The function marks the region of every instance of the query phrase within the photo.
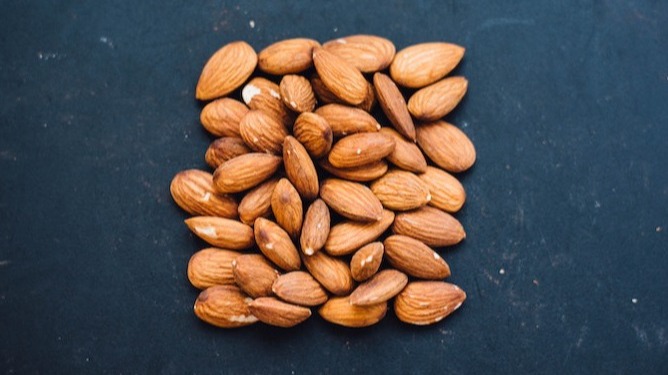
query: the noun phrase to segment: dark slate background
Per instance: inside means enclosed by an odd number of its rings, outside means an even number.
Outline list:
[[[3,373],[155,373],[362,374],[374,372],[405,374],[530,373],[668,373],[668,166],[668,1],[442,1],[236,2],[214,1],[2,1],[0,5],[0,368]],[[467,46],[466,58],[456,72],[470,79],[469,94],[449,120],[461,127],[477,145],[478,164],[462,178],[469,200],[459,217],[469,232],[464,244],[444,253],[453,270],[452,280],[469,292],[463,308],[437,326],[419,328],[403,325],[391,314],[378,326],[360,331],[331,326],[316,316],[292,331],[258,325],[237,330],[219,330],[197,321],[191,310],[197,291],[189,285],[184,272],[190,255],[204,245],[186,230],[183,213],[172,203],[167,186],[177,170],[205,166],[202,155],[211,138],[200,128],[194,89],[202,65],[215,50],[227,42],[243,38],[258,50],[283,37],[309,36],[322,41],[354,33],[375,33],[392,39],[399,48],[422,41],[445,40]]]

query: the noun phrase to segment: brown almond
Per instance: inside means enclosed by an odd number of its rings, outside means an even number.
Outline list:
[[[275,118],[265,112],[258,110],[250,110],[241,121],[240,126],[241,136],[246,144],[252,149],[258,152],[263,152],[275,154],[281,154],[283,142],[288,133],[287,129]]]
[[[208,216],[197,216],[185,220],[186,224],[192,232],[206,242],[217,247],[234,250],[240,250],[252,247],[254,244],[253,230],[248,226],[238,221],[224,218]]]
[[[257,64],[257,55],[253,48],[247,43],[242,41],[238,41],[227,44],[214,53],[205,65],[199,79],[196,90],[196,98],[200,100],[209,100],[224,96],[239,88],[253,72]]]
[[[384,127],[380,131],[381,133],[391,137],[395,143],[395,149],[386,158],[389,162],[402,169],[416,173],[422,173],[426,171],[427,167],[427,162],[422,152],[416,144],[407,140],[392,128]]]
[[[337,97],[347,103],[354,105],[362,103],[366,98],[368,91],[368,83],[360,71],[346,61],[322,48],[316,47],[313,51],[313,60],[315,68],[326,87]]]
[[[386,315],[387,309],[387,302],[379,303],[375,305],[365,306],[356,306],[351,304],[348,296],[342,297],[334,297],[329,299],[319,310],[320,316],[328,322],[343,326],[356,328],[370,326],[379,322]]]
[[[369,164],[351,168],[336,168],[325,158],[319,159],[319,164],[324,170],[337,177],[348,180],[362,182],[372,181],[384,175],[388,169],[387,163],[383,160],[376,161]]]
[[[421,179],[414,174],[410,172],[399,170],[393,170],[388,172],[382,177],[374,182],[370,187],[372,191],[381,202],[385,208],[397,211],[405,211],[421,207],[425,205],[431,200],[430,191]]]
[[[396,297],[394,305],[394,310],[398,319],[406,323],[417,325],[427,325],[437,323],[459,308],[466,298],[466,293],[456,285],[438,281],[415,281],[408,284],[400,294]]]
[[[204,128],[210,133],[218,137],[240,137],[239,124],[244,115],[249,111],[248,107],[243,103],[234,99],[228,98],[221,98],[208,103],[202,110],[200,116],[200,120]]]
[[[418,176],[425,184],[429,190],[431,195],[430,205],[439,209],[452,213],[459,211],[465,202],[466,198],[466,194],[463,186],[455,177],[444,171],[438,168],[429,166],[426,171]]]
[[[341,215],[352,220],[367,222],[372,221],[377,221],[382,218],[383,208],[382,204],[369,188],[361,184],[353,182],[331,178],[323,182],[320,189],[320,196],[327,204],[332,209]]]
[[[272,179],[265,182],[248,192],[240,202],[238,208],[239,217],[242,222],[249,225],[253,225],[255,221],[258,217],[268,217],[271,212],[271,197],[274,189],[279,180],[277,179]]]
[[[352,257],[350,264],[352,277],[356,281],[361,282],[366,280],[375,274],[378,270],[382,262],[384,251],[384,247],[382,242],[373,242],[358,249]]]
[[[242,292],[238,287],[230,285],[220,285],[218,286],[213,286],[201,292],[194,304],[194,312],[197,317],[203,321],[218,327],[227,328],[235,328],[249,325],[258,321],[256,317],[252,315],[247,304],[253,300]]]
[[[310,256],[302,256],[303,263],[312,276],[326,289],[333,294],[338,295],[344,295],[350,293],[354,287],[354,283],[348,266],[343,260],[329,256],[323,252],[319,251]]]
[[[329,104],[333,103],[346,105],[349,104],[340,99],[329,90],[322,81],[317,73],[314,73],[310,79],[311,86],[317,98],[320,103]],[[370,113],[376,102],[375,91],[372,84],[371,86],[370,82],[367,86],[367,93],[365,99],[359,104],[354,107],[356,107]]]
[[[297,190],[286,178],[282,178],[274,188],[271,199],[271,207],[277,222],[294,240],[299,237],[303,219],[303,212],[302,201]]]
[[[251,110],[259,110],[269,115],[270,117],[279,122],[286,128],[291,128],[295,117],[293,112],[286,107],[281,98],[279,85],[267,79],[260,77],[255,77],[245,85],[242,91],[242,98]]]
[[[272,295],[272,286],[274,282],[278,277],[279,273],[263,255],[259,254],[244,254],[239,256],[232,262],[233,268],[233,275],[235,283],[246,293],[254,298],[268,296]]]
[[[419,126],[417,130],[417,140],[418,144],[425,154],[436,164],[448,172],[458,173],[467,170],[475,163],[476,157],[476,152],[473,144],[469,138],[459,129],[453,125],[443,121],[438,121]]]
[[[255,220],[254,228],[255,240],[262,253],[270,260],[280,268],[287,271],[299,270],[301,264],[299,254],[290,237],[286,231],[277,224],[269,220],[263,218],[259,218]]]
[[[187,269],[187,275],[190,282],[193,286],[199,289],[204,289],[216,285],[234,285],[234,278],[232,268],[232,263],[241,253],[229,250],[214,248],[207,248],[196,252],[190,258]]]
[[[226,161],[241,155],[246,154],[252,151],[248,148],[243,139],[235,137],[222,137],[212,142],[205,153],[205,160],[209,166],[215,169],[221,164]]]
[[[440,255],[422,242],[407,236],[399,235],[393,235],[386,238],[384,242],[385,248],[385,256],[391,265],[397,269],[417,278],[439,280],[450,276],[450,267]]]
[[[251,313],[264,323],[269,325],[287,328],[292,327],[308,319],[311,315],[311,310],[308,308],[287,303],[272,297],[262,297],[254,300],[249,303],[249,308]]]
[[[457,106],[464,96],[467,90],[468,82],[464,77],[456,76],[458,77],[449,77],[423,88],[412,95],[408,102],[408,109],[415,118],[424,121],[434,121],[443,117],[452,111]]]
[[[393,60],[396,50],[394,44],[388,39],[373,35],[353,35],[333,40],[322,45],[324,49],[340,57],[364,73],[376,72],[387,68]]]
[[[275,75],[282,75],[298,73],[308,69],[313,64],[312,55],[313,48],[321,45],[316,40],[304,38],[296,38],[279,41],[262,50],[258,55],[258,67],[264,72]]]
[[[301,233],[300,242],[301,249],[304,254],[309,256],[318,251],[324,246],[330,231],[330,216],[328,207],[323,200],[317,199],[309,207],[305,216]]]
[[[346,255],[352,253],[361,247],[375,240],[392,225],[396,215],[392,211],[384,210],[382,214],[381,220],[367,223],[352,221],[345,221],[335,225],[331,228],[325,247],[326,252],[335,256]]]
[[[398,84],[406,87],[415,88],[423,87],[435,82],[444,77],[458,65],[464,55],[465,49],[455,44],[436,42],[413,45],[405,48],[397,53],[390,67],[390,74],[393,80]]]
[[[291,136],[287,136],[284,140],[283,147],[283,158],[286,174],[288,178],[302,197],[306,200],[313,200],[318,196],[319,186],[317,171],[306,149],[298,140]]]
[[[316,103],[315,95],[312,89],[310,82],[302,76],[294,75],[287,75],[282,78],[279,86],[281,98],[285,106],[294,111],[300,113],[312,111],[315,107]]]
[[[402,272],[392,269],[385,269],[375,274],[372,278],[358,286],[350,295],[350,303],[359,306],[367,306],[387,301],[401,292],[408,282],[408,277]]]
[[[356,108],[340,104],[328,104],[318,108],[315,113],[323,117],[330,126],[334,137],[341,137],[362,132],[377,132],[381,127],[373,116],[363,110]]]
[[[308,112],[304,112],[297,117],[293,129],[293,135],[304,147],[311,156],[315,158],[319,158],[327,154],[331,148],[333,140],[333,135],[332,130],[327,121],[322,117],[314,113]]]
[[[177,205],[187,212],[193,215],[212,216],[218,216],[232,219],[237,217],[237,202],[233,197],[220,193],[214,188],[213,177],[210,173],[194,169],[178,172],[173,179],[170,186],[170,191],[173,198]]]
[[[394,127],[400,134],[412,141],[415,142],[416,138],[416,133],[413,121],[407,107],[406,101],[396,85],[387,75],[380,73],[375,73],[373,80],[376,93],[377,99],[383,111]]]
[[[328,156],[328,160],[335,168],[352,168],[370,164],[380,160],[388,155],[394,150],[395,144],[392,138],[380,133],[357,133],[343,138],[333,145]]]
[[[432,207],[425,206],[416,210],[402,213],[396,216],[392,229],[395,234],[405,235],[421,241],[427,245],[435,247],[448,246],[456,244],[462,241],[466,236],[464,229],[459,221],[449,214],[445,212]]]
[[[213,181],[217,191],[221,193],[234,193],[247,190],[256,186],[270,177],[277,171],[282,161],[280,157],[264,153],[250,153],[238,156],[223,163],[217,168],[213,175]]]
[[[322,304],[327,301],[328,296],[325,290],[309,273],[302,271],[294,271],[279,276],[273,285],[272,290],[276,296],[287,302],[305,306],[316,306]]]

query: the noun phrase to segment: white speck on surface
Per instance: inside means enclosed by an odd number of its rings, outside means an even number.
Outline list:
[[[348,135],[347,134],[347,132],[343,131],[340,133],[344,136]]]
[[[338,32],[338,28],[336,27],[334,27],[333,30],[334,32]]]
[[[453,311],[456,310],[461,307],[462,303],[461,301],[460,303],[459,303],[454,307]]]
[[[236,267],[237,263],[236,259],[234,259],[231,263],[233,267]]]
[[[255,26],[255,22],[254,20],[250,20],[249,23],[250,28],[254,28]]]
[[[294,101],[290,101],[290,104],[292,108],[297,108],[297,103]]]
[[[304,253],[309,256],[314,254],[314,250],[312,248],[308,247],[304,250]]]
[[[206,192],[202,198],[203,201],[207,202],[209,201],[211,196],[210,192]]]
[[[377,130],[380,130],[381,129],[381,125],[377,123],[376,126]]]
[[[273,90],[270,90],[270,95],[278,99],[282,99],[281,98],[280,94]]]
[[[465,121],[461,123],[461,125],[464,129],[465,128],[469,126],[468,122]]]
[[[200,234],[211,237],[213,237],[217,236],[216,228],[209,226],[206,227],[197,227],[196,230],[197,233]]]
[[[10,262],[9,260],[1,260],[0,262],[0,266],[5,266],[11,263]]]
[[[244,300],[245,303],[249,303],[253,302],[253,299],[249,297],[246,297]]]
[[[47,123],[44,123],[42,126],[45,128],[47,128]]]
[[[439,254],[435,252],[433,253],[434,259],[435,259],[437,260],[441,258]]]
[[[633,298],[632,297],[631,301],[633,304],[637,304],[638,300],[639,299]]]
[[[362,151],[361,148],[359,148],[356,150],[356,154],[359,155],[360,155]]]
[[[253,142],[257,142],[260,140],[256,137],[253,137]]]
[[[370,255],[365,259],[366,263],[371,263],[373,260],[373,255]]]
[[[347,41],[345,39],[341,38],[340,38],[336,40],[337,43],[342,44],[347,44]]]
[[[499,271],[499,274],[504,275],[505,273],[505,269],[501,268]]]
[[[50,60],[59,60],[65,57],[66,56],[65,54],[50,52],[41,52],[41,51],[36,53],[39,60],[47,61]]]
[[[109,38],[105,36],[101,36],[99,39],[100,42],[105,44],[109,47],[113,49],[114,47],[113,41]]]
[[[657,226],[655,230],[657,231],[655,232],[660,232],[662,231],[662,227],[661,226]]]
[[[247,105],[249,105],[253,97],[261,93],[261,89],[254,85],[250,84],[247,84],[242,90],[242,97],[244,101]]]
[[[257,322],[258,320],[255,316],[251,315],[234,315],[229,318],[229,321],[233,322],[250,323]]]
[[[601,206],[600,202],[596,201],[595,200],[594,207],[596,208],[600,208]]]
[[[274,244],[272,243],[268,243],[265,245],[266,249],[269,249],[270,250],[274,248]]]
[[[322,223],[318,223],[316,227],[318,228],[316,229],[321,229],[322,227]]]
[[[430,202],[432,198],[432,195],[429,193],[428,192],[426,199],[427,202]]]

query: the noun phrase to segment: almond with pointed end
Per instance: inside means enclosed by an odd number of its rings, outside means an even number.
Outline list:
[[[250,109],[264,112],[287,128],[291,127],[294,120],[294,114],[286,107],[281,98],[280,92],[280,88],[277,84],[262,77],[256,77],[244,86],[242,93],[242,97],[244,101]]]
[[[408,101],[408,109],[415,118],[424,121],[434,121],[443,117],[452,111],[461,101],[467,90],[468,82],[464,77],[456,76],[458,77],[449,77],[428,86],[414,93]]]
[[[250,110],[241,121],[240,126],[241,136],[246,144],[252,149],[258,152],[262,152],[276,154],[281,154],[283,142],[288,133],[287,129],[275,118],[265,112],[258,110]]]
[[[290,237],[286,231],[277,224],[269,220],[263,218],[259,218],[255,220],[254,228],[255,239],[259,248],[264,255],[281,269],[288,271],[298,270],[301,265],[299,254]]]
[[[334,137],[341,137],[355,133],[368,132],[377,132],[380,128],[380,126],[373,116],[360,109],[340,104],[328,104],[318,108],[315,113],[323,117],[331,127]]]
[[[272,297],[262,297],[254,300],[249,303],[250,312],[261,321],[266,324],[287,328],[292,327],[308,319],[311,315],[311,310],[308,308],[287,303]]]
[[[369,188],[361,184],[353,182],[331,178],[323,182],[320,189],[320,196],[327,204],[332,209],[341,215],[352,220],[367,222],[372,221],[377,221],[382,218],[383,208],[382,204]]]
[[[256,317],[252,315],[247,304],[253,300],[242,292],[238,287],[230,285],[220,285],[211,287],[201,292],[194,304],[194,312],[197,317],[203,321],[222,328],[233,328],[245,326],[252,324],[258,321]]]
[[[466,298],[466,293],[456,285],[438,281],[415,281],[408,284],[400,294],[396,297],[394,305],[394,310],[397,317],[403,322],[416,325],[427,325],[437,323],[459,308]]]
[[[376,73],[373,79],[378,101],[383,111],[396,130],[404,136],[414,142],[416,138],[415,126],[407,107],[406,101],[396,85],[387,75],[380,73]]]
[[[222,137],[212,142],[205,153],[205,160],[208,165],[215,169],[221,164],[226,161],[241,155],[246,154],[251,152],[243,140],[243,139],[235,137]]]
[[[232,263],[233,276],[236,284],[246,293],[254,298],[272,295],[272,286],[274,282],[278,278],[279,273],[263,255],[259,254],[244,254],[237,257]]]
[[[327,301],[328,297],[327,293],[323,288],[309,273],[301,271],[295,271],[279,276],[273,285],[272,290],[276,296],[287,302],[305,306],[316,306],[322,304]]]
[[[199,79],[196,90],[196,98],[200,100],[209,100],[224,96],[230,93],[242,85],[255,69],[257,62],[257,55],[253,48],[247,43],[242,41],[238,41],[227,44],[214,53],[205,65]]]
[[[421,173],[426,171],[427,167],[427,163],[425,158],[419,148],[415,143],[408,141],[395,130],[384,126],[380,131],[381,133],[391,137],[395,143],[395,149],[386,158],[389,162],[402,169],[416,173]]]
[[[378,270],[381,264],[384,252],[384,247],[382,242],[373,242],[366,245],[359,249],[353,256],[350,263],[352,277],[356,281],[361,282],[366,280],[375,274]]]
[[[384,302],[368,306],[356,306],[351,304],[348,296],[342,297],[334,297],[329,299],[319,310],[320,316],[328,322],[343,326],[357,328],[370,326],[379,322],[386,315],[387,309],[387,302]]]
[[[299,115],[296,120],[293,129],[293,135],[304,147],[311,156],[315,158],[319,158],[327,154],[331,148],[333,140],[333,134],[331,128],[326,120],[322,117],[314,113],[306,112]]]
[[[464,205],[466,198],[466,194],[463,186],[455,177],[444,171],[438,168],[432,167],[428,167],[425,172],[417,176],[425,183],[429,190],[432,198],[428,204],[432,206],[450,213],[457,212]]]
[[[419,126],[417,130],[417,140],[418,144],[425,154],[437,165],[449,172],[457,173],[462,172],[468,169],[475,163],[476,157],[476,152],[473,144],[469,138],[459,129],[453,125],[443,121],[439,121]]]
[[[368,88],[368,83],[360,71],[356,68],[341,58],[321,48],[316,47],[313,51],[313,60],[315,68],[326,87],[337,97],[347,103],[354,105],[362,103],[366,99]]]
[[[313,47],[319,47],[320,45],[316,40],[304,38],[295,38],[280,41],[273,44],[262,50],[258,55],[258,65],[261,70],[267,73],[275,75],[282,75],[298,73],[308,69],[313,64],[312,55]]]
[[[279,180],[277,179],[273,179],[263,183],[247,193],[239,204],[238,209],[240,220],[244,223],[252,226],[258,217],[268,217],[271,212],[271,197],[274,189]]]
[[[319,102],[326,104],[332,104],[332,103],[349,105],[349,104],[335,96],[324,84],[317,73],[314,73],[310,79],[311,86]],[[365,99],[359,104],[354,106],[356,107],[370,113],[376,102],[375,94],[372,84],[367,84],[367,93]]]
[[[340,57],[364,73],[374,72],[382,70],[388,67],[393,60],[396,50],[394,44],[388,39],[372,35],[353,35],[330,41],[322,45],[324,49]]]
[[[450,270],[449,266],[441,256],[422,242],[407,236],[399,235],[392,235],[385,239],[384,243],[385,247],[385,255],[391,265],[397,269],[417,278],[439,280],[450,276]]]
[[[343,260],[331,257],[321,251],[319,251],[310,256],[302,256],[303,263],[312,276],[327,290],[333,294],[338,295],[345,295],[352,291],[354,284],[349,267]]]
[[[278,169],[282,161],[280,157],[264,153],[250,153],[238,156],[223,163],[217,168],[213,175],[213,181],[217,191],[221,193],[234,193],[244,191],[254,187],[261,183],[273,175]]]
[[[413,45],[405,48],[397,53],[390,67],[390,74],[393,80],[398,84],[406,87],[415,88],[423,87],[435,82],[444,77],[458,65],[464,55],[465,49],[460,46],[448,43],[433,42]]]
[[[294,111],[299,113],[312,111],[315,107],[316,103],[315,95],[312,89],[310,82],[302,76],[294,75],[285,75],[280,82],[280,92],[281,98],[286,107]]]
[[[393,139],[381,133],[360,133],[347,136],[339,140],[332,148],[328,156],[328,160],[334,167],[341,168],[352,168],[370,164],[374,162],[378,161],[387,156],[394,150],[395,145]]]
[[[217,216],[228,218],[237,218],[237,202],[233,197],[217,192],[213,183],[213,176],[207,172],[194,169],[178,172],[171,182],[170,189],[171,194],[175,202],[184,210],[192,215]]]
[[[351,168],[336,168],[325,158],[319,160],[319,165],[325,170],[331,174],[342,179],[360,182],[372,181],[384,175],[388,169],[387,163],[383,160],[376,161],[369,164]]]
[[[240,137],[239,125],[240,121],[249,109],[246,105],[234,99],[228,98],[221,98],[208,103],[202,110],[200,116],[200,120],[204,128],[213,135],[220,137]]]
[[[421,241],[427,245],[435,247],[449,246],[461,242],[466,236],[464,229],[459,221],[451,215],[445,212],[432,207],[425,206],[416,210],[402,213],[396,216],[392,229],[395,234],[405,235]]]
[[[392,269],[386,269],[377,273],[370,279],[357,287],[350,296],[350,303],[357,306],[367,306],[387,301],[402,291],[408,282],[408,277],[402,272]]]
[[[317,171],[307,151],[303,145],[292,136],[287,136],[284,141],[283,146],[283,157],[286,174],[288,178],[302,197],[307,200],[313,200],[318,196],[319,186]]]
[[[190,282],[193,286],[199,289],[204,289],[216,285],[234,285],[234,278],[232,268],[232,263],[241,253],[234,251],[216,248],[207,248],[194,253],[190,258],[187,269],[187,275]]]
[[[186,224],[192,232],[206,242],[217,247],[234,250],[240,250],[252,247],[254,244],[253,230],[249,226],[238,221],[224,218],[208,216],[197,216],[185,220]]]
[[[303,212],[302,201],[295,187],[286,179],[282,177],[274,188],[271,199],[271,207],[277,222],[290,236],[295,239],[299,237],[300,232],[303,220]]]
[[[329,210],[325,202],[320,199],[316,199],[309,207],[305,216],[301,233],[300,242],[301,249],[304,254],[308,256],[312,255],[323,247],[329,234],[330,228],[330,217]]]
[[[332,227],[325,245],[326,252],[335,256],[347,255],[352,253],[361,247],[375,240],[392,225],[395,215],[392,211],[384,210],[379,221],[365,223],[353,221],[345,221],[337,224]]]
[[[421,207],[427,204],[431,198],[429,190],[422,180],[414,174],[410,172],[399,170],[393,170],[388,172],[382,177],[374,182],[371,186],[371,190],[381,202],[385,208],[397,211],[405,211]]]

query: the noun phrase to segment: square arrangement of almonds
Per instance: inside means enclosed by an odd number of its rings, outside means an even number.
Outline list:
[[[456,107],[468,90],[465,77],[448,75],[463,59],[465,48],[449,42],[416,43],[397,52],[392,41],[373,35],[354,35],[322,43],[305,37],[276,42],[257,53],[246,41],[228,43],[215,52],[203,68],[196,90],[196,98],[207,102],[201,113],[201,123],[216,139],[202,155],[214,173],[190,168],[174,176],[170,188],[174,201],[192,217],[184,221],[193,233],[212,246],[194,253],[188,264],[188,277],[193,286],[202,290],[193,307],[196,316],[217,327],[232,328],[260,322],[281,327],[292,327],[311,317],[313,307],[325,321],[348,327],[365,327],[379,322],[391,308],[400,321],[421,326],[439,322],[461,306],[467,296],[460,287],[445,281],[452,271],[438,251],[462,241],[466,235],[461,223],[453,216],[465,203],[465,190],[454,174],[468,170],[477,159],[473,143],[458,127],[442,119]]]

